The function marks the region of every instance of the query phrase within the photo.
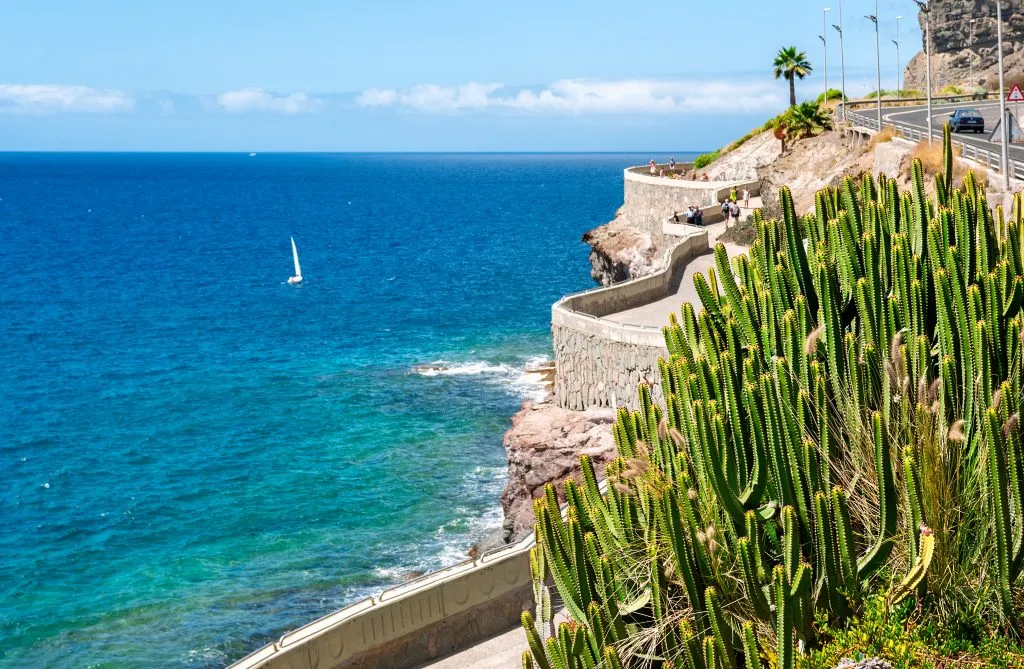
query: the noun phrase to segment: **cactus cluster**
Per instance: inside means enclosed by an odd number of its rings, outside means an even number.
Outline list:
[[[582,481],[565,481],[566,509],[561,511],[552,486],[536,502],[537,574],[549,574],[571,619],[544,641],[529,613],[522,618],[531,644],[523,665],[557,669],[630,666],[717,668],[794,667],[799,648],[816,645],[815,618],[823,612],[836,624],[857,613],[866,595],[883,591],[894,601],[914,596],[924,605],[952,595],[944,579],[971,569],[978,603],[1008,626],[1016,623],[1015,595],[1024,563],[1024,435],[1020,423],[1024,337],[1024,212],[1019,194],[1010,213],[991,209],[973,173],[954,185],[948,127],[945,134],[946,166],[928,198],[920,162],[913,163],[909,193],[885,176],[850,179],[816,194],[814,214],[798,217],[790,191],[781,189],[782,220],[755,219],[758,235],[748,254],[730,259],[721,245],[715,247],[715,268],[694,278],[702,309],[686,303],[663,330],[670,358],[659,362],[665,406],[653,404],[649,387],[639,387],[639,411],[620,409],[613,430],[619,457],[606,466],[604,493],[591,461],[581,458]]]

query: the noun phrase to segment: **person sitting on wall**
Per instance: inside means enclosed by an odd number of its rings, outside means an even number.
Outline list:
[[[675,223],[679,223],[679,214],[678,212],[674,212],[672,216],[673,220]]]
[[[707,173],[704,173],[702,179],[702,181],[706,181],[705,182],[709,181],[709,177]]]
[[[649,161],[650,170],[650,174],[651,176],[655,176],[657,172],[657,167],[656,163],[654,159],[653,159]]]

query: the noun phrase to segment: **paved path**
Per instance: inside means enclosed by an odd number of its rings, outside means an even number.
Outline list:
[[[522,665],[521,655],[528,647],[525,631],[518,625],[513,629],[442,659],[423,665],[417,669],[519,669]],[[563,609],[554,615],[556,625],[569,618]]]
[[[708,269],[714,266],[713,250],[720,235],[725,232],[725,222],[707,225],[709,246],[709,252],[689,260],[676,293],[658,301],[628,310],[604,316],[605,320],[643,326],[660,327],[668,323],[669,312],[678,312],[683,302],[689,302],[694,305],[696,311],[700,312],[701,304],[693,285],[693,277],[699,271],[706,276]],[[750,209],[741,208],[742,219],[761,206],[761,197],[753,197],[750,201]],[[730,257],[745,252],[746,248],[730,243],[725,243],[726,249]]]
[[[445,658],[422,665],[418,669],[515,669],[521,666],[521,654],[527,647],[525,633],[518,624],[512,629]],[[603,317],[612,321],[660,327],[668,322],[668,312],[678,309],[683,301],[689,301],[699,308],[699,301],[693,288],[693,276],[696,271],[705,272],[714,265],[713,253],[709,250],[706,254],[690,259],[677,293],[654,303]],[[717,239],[726,229],[724,222],[707,226],[709,245],[713,249]],[[744,220],[754,209],[761,206],[761,198],[755,197],[750,200],[751,208],[741,208],[741,216]],[[746,251],[745,247],[727,243],[726,247],[730,256]],[[556,624],[566,616],[563,611],[556,615]]]

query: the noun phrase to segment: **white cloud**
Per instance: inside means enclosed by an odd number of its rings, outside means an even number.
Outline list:
[[[543,88],[511,88],[498,84],[484,84],[472,82],[458,86],[420,85],[401,91],[390,89],[368,89],[355,100],[361,106],[399,106],[422,111],[439,112],[501,108],[537,113],[582,114],[591,113],[628,114],[673,114],[703,112],[726,113],[744,113],[773,110],[785,106],[785,90],[771,82],[634,79],[607,81],[580,79],[559,80]]]
[[[0,111],[23,113],[86,112],[129,112],[133,110],[135,102],[132,96],[122,91],[111,89],[97,89],[78,85],[29,84],[0,84]]]
[[[303,93],[295,93],[288,95],[280,95],[269,92],[261,88],[247,88],[239,90],[222,93],[217,96],[217,104],[223,111],[236,113],[240,112],[263,111],[287,114],[295,114],[319,111],[322,107],[322,102]]]
[[[386,106],[395,102],[397,98],[397,92],[392,89],[368,89],[359,95],[355,101],[357,105],[370,107],[375,106]]]

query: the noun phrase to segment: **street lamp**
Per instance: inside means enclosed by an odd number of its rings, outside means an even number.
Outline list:
[[[925,44],[926,66],[926,85],[927,107],[927,121],[928,143],[932,144],[932,102],[930,56],[930,9],[926,0],[914,0],[919,7],[921,11],[925,16]]]
[[[877,99],[877,120],[878,130],[880,131],[882,127],[881,118],[881,103],[882,91],[880,73],[880,54],[879,41],[877,0],[875,0],[875,14],[864,16],[868,19],[873,22],[875,28],[876,40],[876,70],[877,92],[876,101]]]
[[[970,19],[969,24],[970,28],[968,45],[969,59],[969,81],[971,82],[972,86],[975,85],[973,74],[973,62],[974,56],[972,48],[973,48],[973,43],[974,25],[977,19]]]
[[[844,123],[846,119],[846,109],[845,80],[845,61],[843,41],[842,16],[842,0],[839,0],[839,25],[833,24],[833,26],[839,34],[840,40],[841,62],[841,86],[842,98],[843,119]]]
[[[1008,155],[1008,142],[1009,136],[1006,109],[1006,102],[1004,81],[1002,30],[1002,0],[997,0],[996,4],[997,12],[997,32],[999,79],[999,89],[1001,141],[1001,165],[1004,179],[1004,189],[1009,191],[1010,186],[1009,182]]]
[[[823,43],[824,56],[823,61],[823,66],[824,88],[825,92],[824,103],[827,104],[828,100],[827,67],[827,13],[832,10],[826,7],[827,8],[823,8],[823,34],[820,36]]]
[[[892,41],[896,47],[897,66],[896,71],[896,79],[897,101],[899,101],[901,94],[901,81],[900,61],[899,50],[900,46],[899,37],[899,23],[903,16],[896,16],[896,39]]]

